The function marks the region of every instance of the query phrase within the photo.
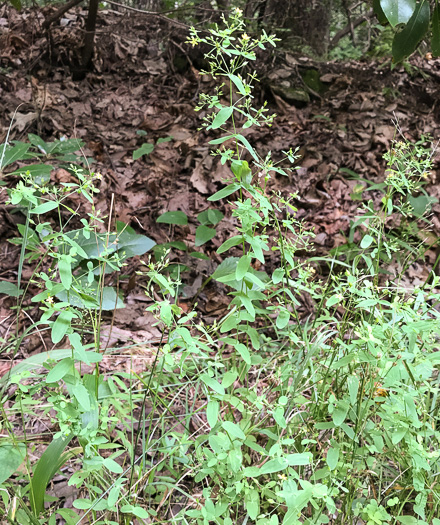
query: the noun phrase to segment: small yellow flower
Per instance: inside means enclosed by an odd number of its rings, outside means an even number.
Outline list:
[[[243,12],[243,10],[237,7],[234,11],[235,15],[240,16],[242,16]]]
[[[242,40],[246,42],[246,41],[250,40],[250,37],[245,33],[244,33],[241,38],[242,38]]]
[[[193,37],[187,41],[188,43],[192,45],[192,47],[194,47],[198,45],[199,44],[198,40],[194,37]]]
[[[54,303],[54,300],[52,296],[49,296],[46,300],[47,303],[52,304]]]

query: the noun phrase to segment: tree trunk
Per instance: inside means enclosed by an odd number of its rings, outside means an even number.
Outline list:
[[[91,70],[93,64],[92,60],[94,48],[94,43],[97,17],[99,5],[99,0],[89,0],[88,16],[86,21],[84,42],[81,59],[81,63],[78,67],[73,69],[72,76],[74,81],[82,80],[86,77],[87,72]]]
[[[305,44],[311,47],[317,54],[322,55],[326,54],[329,42],[329,33],[331,16],[331,12],[333,0],[267,0],[264,15],[266,21],[271,25],[281,27],[290,30],[290,35],[299,39]]]

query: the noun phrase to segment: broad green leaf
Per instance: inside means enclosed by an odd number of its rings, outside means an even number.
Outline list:
[[[18,11],[20,11],[22,7],[22,5],[21,0],[9,0],[12,6]]]
[[[341,295],[342,294],[335,294],[328,298],[326,302],[326,307],[329,308],[335,305],[336,304],[340,303],[343,298]]]
[[[310,465],[312,462],[312,458],[313,460],[312,454],[309,452],[305,452],[303,453],[295,453],[287,455],[286,458],[288,462],[289,466],[297,466]]]
[[[72,393],[78,402],[81,407],[83,411],[88,412],[91,408],[90,397],[87,390],[83,384],[77,384],[72,387]]]
[[[440,57],[440,6],[437,2],[433,11],[432,20],[432,28],[431,49],[434,57]]]
[[[252,156],[254,159],[254,160],[258,162],[258,157],[255,152],[254,150],[246,138],[240,134],[237,134],[236,137],[242,143]]]
[[[203,225],[208,226],[206,225],[211,225],[215,226],[217,224],[224,218],[224,214],[220,211],[216,209],[209,209],[202,212],[197,216],[197,220]]]
[[[284,458],[276,458],[269,461],[264,464],[259,470],[259,475],[276,473],[277,472],[284,470],[289,466],[287,459],[283,457]]]
[[[61,341],[67,332],[71,325],[71,320],[78,316],[73,312],[66,310],[62,310],[59,314],[56,320],[52,325],[51,337],[54,344],[56,344]]]
[[[72,282],[72,269],[71,265],[70,260],[67,256],[61,255],[60,254],[58,262],[58,267],[61,281],[65,289],[68,290],[71,288]]]
[[[240,184],[236,183],[233,183],[220,190],[206,200],[211,201],[216,201],[224,198],[230,195],[236,191],[240,189]]]
[[[260,512],[260,499],[258,490],[254,489],[247,489],[245,493],[245,508],[249,515],[252,520],[256,520],[256,519]]]
[[[330,470],[334,470],[337,466],[339,457],[340,449],[336,447],[330,447],[327,453],[327,459],[326,457],[327,464],[330,469]]]
[[[359,380],[357,376],[353,375],[348,378],[348,386],[350,401],[351,405],[354,406],[356,402],[359,388]]]
[[[133,160],[137,160],[138,159],[144,155],[149,155],[154,149],[154,144],[146,143],[144,143],[140,148],[136,149],[133,153]]]
[[[243,343],[237,343],[235,346],[235,350],[237,350],[237,352],[246,364],[249,365],[252,363],[251,356],[248,349],[247,348]]]
[[[240,160],[241,161],[234,160],[231,165],[231,169],[234,174],[238,180],[245,183],[249,183],[252,177],[252,171],[249,167],[248,161]]]
[[[242,279],[246,274],[250,266],[252,259],[253,258],[249,255],[243,255],[239,260],[236,269],[235,273],[235,277],[237,281],[241,281]]]
[[[228,74],[228,76],[237,88],[240,94],[244,96],[246,95],[246,90],[244,85],[241,79],[237,76],[233,74]]]
[[[217,424],[220,406],[218,401],[214,400],[212,400],[208,402],[206,412],[207,419],[208,423],[212,429]]]
[[[4,294],[13,297],[19,297],[23,292],[23,290],[20,290],[17,285],[14,284],[7,281],[1,281],[0,284],[0,294]]]
[[[207,374],[201,374],[200,378],[205,384],[207,386],[216,392],[221,395],[225,395],[225,390],[223,386],[214,379],[212,378]]]
[[[55,365],[49,372],[46,378],[46,383],[55,383],[60,381],[67,374],[72,372],[74,361],[73,359],[69,357],[62,360]]]
[[[0,485],[10,477],[18,468],[24,460],[26,456],[26,446],[22,443],[17,443],[17,445],[6,443],[1,445],[0,446]]]
[[[144,509],[140,507],[135,507],[130,504],[126,504],[121,507],[120,510],[123,513],[129,513],[135,515],[141,519],[145,519],[149,518],[149,513]]]
[[[243,242],[243,237],[240,235],[236,236],[235,236],[228,239],[217,249],[217,253],[221,254],[222,253],[239,244]],[[216,277],[213,276],[214,280],[218,278],[218,276]]]
[[[230,117],[233,114],[234,108],[233,106],[227,106],[229,107],[224,107],[219,111],[214,119],[213,123],[211,125],[208,129],[217,129],[221,127]]]
[[[166,137],[157,139],[156,144],[159,144],[169,142],[173,140],[173,138],[172,136],[168,136]]]
[[[223,376],[222,383],[223,388],[227,388],[233,384],[236,380],[238,376],[238,373],[234,370],[230,371],[229,371]]]
[[[384,13],[380,4],[380,0],[373,0],[373,7],[374,13],[375,13],[380,24],[384,25],[388,23],[388,20]]]
[[[144,254],[154,247],[156,243],[151,239],[144,235],[129,232],[126,230],[118,235],[118,242],[116,246],[119,252],[124,252],[126,258]]]
[[[27,153],[30,147],[30,144],[20,142],[14,146],[5,148],[5,144],[0,144],[0,171],[4,169],[7,166],[19,160],[23,160],[28,158]]]
[[[159,216],[156,222],[159,223],[171,224],[180,225],[188,225],[188,217],[184,212],[180,211],[169,211]]]
[[[225,421],[222,423],[222,427],[229,435],[239,439],[240,440],[244,441],[246,439],[246,435],[244,433],[238,425],[230,421]]]
[[[195,246],[198,247],[204,244],[214,238],[216,234],[216,230],[207,226],[203,225],[201,225],[197,227],[196,231],[195,242]]]
[[[384,14],[388,20],[390,24],[394,27],[399,24],[404,24],[408,22],[413,14],[415,10],[416,6],[416,0],[380,0],[380,6]]]
[[[281,329],[285,328],[288,324],[290,319],[290,313],[287,309],[283,308],[280,308],[279,313],[276,319],[276,324],[277,328]]]
[[[430,19],[430,9],[428,0],[422,0],[417,4],[413,14],[404,28],[394,36],[392,47],[393,60],[397,63],[401,61],[413,53],[428,30]]]
[[[235,136],[233,135],[228,135],[230,136],[220,137],[220,138],[209,141],[209,144],[214,145],[222,144],[223,143],[229,139],[233,138]]]
[[[335,425],[337,426],[341,426],[343,422],[344,422],[348,412],[349,408],[349,404],[345,401],[339,401],[338,405],[335,408],[332,414],[332,418]]]
[[[122,467],[115,461],[112,458],[108,457],[110,458],[105,458],[103,463],[106,468],[111,472],[117,474],[121,474],[123,471]]]
[[[53,209],[58,208],[59,204],[58,201],[48,201],[44,203],[39,205],[34,208],[30,209],[30,213],[35,214],[43,214],[53,210]]]
[[[373,243],[374,239],[373,237],[367,234],[362,238],[360,245],[360,246],[362,249],[366,249]]]
[[[73,435],[62,436],[52,441],[41,456],[36,465],[30,484],[30,503],[34,515],[38,517],[44,508],[44,497],[47,485],[52,478],[61,467],[74,453],[63,453],[65,449],[73,437]]]
[[[51,171],[55,168],[51,165],[43,164],[35,164],[23,167],[9,174],[10,176],[15,175],[20,175],[24,173],[29,173],[32,178],[36,184],[41,185],[45,184],[50,181],[50,177]]]

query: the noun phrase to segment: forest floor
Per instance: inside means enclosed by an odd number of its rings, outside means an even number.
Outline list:
[[[197,75],[189,46],[184,44],[186,32],[170,24],[129,13],[101,12],[97,31],[95,69],[81,82],[72,82],[69,65],[74,61],[85,13],[79,10],[66,14],[51,30],[52,49],[41,27],[43,16],[35,11],[19,13],[5,6],[0,13],[0,96],[2,107],[0,115],[0,143],[4,142],[10,123],[12,128],[9,140],[25,140],[29,132],[49,141],[62,137],[77,137],[85,142],[84,155],[95,159],[92,169],[103,174],[97,206],[106,214],[114,193],[114,217],[153,239],[157,244],[179,240],[194,243],[197,215],[208,207],[207,198],[221,187],[229,172],[210,153],[207,134],[199,129],[202,117],[194,111],[200,91],[212,92],[214,84]],[[297,193],[298,218],[314,229],[316,253],[323,254],[345,242],[350,223],[356,216],[361,202],[352,198],[359,177],[374,183],[383,181],[386,165],[382,157],[396,135],[395,121],[405,137],[415,141],[428,134],[435,139],[439,136],[440,61],[417,56],[406,67],[400,66],[391,71],[389,59],[374,61],[317,62],[278,50],[275,55],[261,57],[260,67],[273,83],[290,76],[302,83],[300,74],[308,70],[318,70],[324,90],[319,94],[312,90],[310,102],[298,107],[285,101],[271,89],[270,81],[262,82],[261,100],[269,99],[270,109],[279,114],[273,126],[253,131],[248,138],[258,151],[271,151],[274,159],[279,159],[283,150],[299,147],[298,169],[288,177],[277,176],[269,184],[285,194]],[[140,262],[134,258],[125,270],[127,280],[119,284],[126,298],[126,308],[117,311],[110,344],[153,338],[159,334],[151,326],[151,316],[145,313],[145,295],[135,282],[135,273]],[[214,252],[232,232],[233,223],[228,205],[223,204],[224,219],[219,225],[216,237],[202,247],[211,260],[204,261],[173,255],[192,269],[183,279],[187,284],[184,294],[187,299],[194,297],[206,277],[222,259]],[[7,241],[17,234],[16,223],[22,220],[19,214],[12,215],[2,205],[0,228],[0,277],[16,282],[20,249]],[[207,317],[217,316],[230,299],[212,282],[198,298],[198,309]],[[158,215],[170,210],[181,210],[189,216],[189,225],[172,231],[156,222]],[[413,285],[425,280],[435,260],[435,250],[427,250],[425,267],[410,268],[407,276]],[[157,144],[151,154],[134,161],[131,153],[143,143],[172,136],[172,141]],[[0,332],[3,337],[8,330],[10,299],[2,298],[0,304]],[[440,236],[440,204],[434,204],[432,211],[429,238]],[[439,172],[436,164],[426,190],[433,197],[440,198]],[[40,350],[41,340],[37,337],[23,346],[23,357]],[[364,192],[360,199],[380,198],[379,192]],[[54,177],[63,180],[64,172],[55,172]],[[29,269],[25,269],[24,278],[29,277]],[[138,136],[139,129],[147,135]]]
[[[96,43],[95,69],[82,81],[73,82],[69,68],[80,42],[85,13],[78,9],[64,15],[60,23],[53,24],[49,40],[41,28],[43,17],[38,11],[18,12],[4,5],[0,11],[0,144],[4,142],[11,125],[9,140],[26,140],[28,133],[38,134],[47,142],[64,136],[85,141],[84,156],[93,158],[92,170],[103,174],[96,206],[104,214],[109,213],[111,199],[114,194],[113,216],[159,244],[181,240],[193,247],[198,214],[211,206],[206,199],[220,188],[229,171],[210,152],[210,135],[200,130],[201,118],[194,110],[200,92],[213,92],[214,83],[197,75],[197,57],[185,43],[186,31],[167,23],[128,12],[100,11]],[[344,243],[363,200],[381,200],[380,192],[356,191],[362,179],[375,183],[384,181],[386,166],[383,156],[396,134],[395,121],[403,135],[414,142],[427,133],[436,140],[440,135],[440,61],[418,56],[391,71],[389,58],[372,61],[316,62],[278,49],[274,55],[261,55],[263,79],[259,96],[279,115],[271,128],[253,130],[246,137],[259,152],[271,151],[274,159],[280,158],[282,150],[299,147],[298,169],[288,177],[273,176],[269,185],[285,194],[296,193],[297,218],[314,230],[316,255],[321,255]],[[133,367],[140,371],[151,359],[151,345],[160,335],[151,313],[144,311],[149,302],[135,272],[142,266],[141,257],[130,259],[119,284],[126,306],[105,317],[103,333],[107,346],[115,348],[138,343],[136,356],[113,354],[107,367]],[[226,215],[217,228],[217,237],[197,249],[210,257],[206,260],[191,258],[183,252],[173,251],[170,259],[190,267],[182,277],[185,286],[180,305],[197,299],[197,310],[208,323],[222,315],[230,299],[224,286],[212,280],[202,291],[202,284],[222,259],[215,251],[235,229],[230,207],[224,199],[219,209]],[[23,217],[4,204],[8,198],[4,190],[0,195],[0,279],[17,282],[20,248],[9,243]],[[294,78],[302,85],[300,74],[312,69],[318,71],[323,88],[319,94],[309,90],[310,102],[295,105],[286,101],[270,87],[284,78]],[[404,274],[409,285],[424,283],[436,259],[435,248],[427,249],[425,264],[415,264]],[[13,363],[52,347],[50,340],[36,333],[25,339]],[[6,340],[13,331],[12,298],[0,296],[0,337]],[[187,226],[170,227],[155,222],[161,213],[181,209],[190,218]],[[434,205],[425,234],[428,243],[440,235],[440,203]],[[425,191],[434,198],[440,199],[440,173],[437,159]],[[133,161],[133,151],[145,143],[169,137],[173,140],[156,144],[152,153]],[[10,370],[12,355],[0,355],[0,376]],[[69,174],[61,169],[53,172],[53,180],[68,181]],[[27,309],[28,318],[34,321],[40,316],[37,307]],[[31,267],[24,266],[23,279],[30,279]]]
[[[206,199],[220,188],[229,171],[210,152],[207,133],[199,130],[202,116],[194,111],[200,91],[212,92],[214,84],[197,75],[184,30],[164,22],[136,16],[132,13],[101,12],[97,31],[95,69],[84,81],[73,82],[69,69],[78,48],[85,11],[67,13],[51,30],[52,48],[42,29],[43,15],[35,11],[19,13],[4,6],[0,14],[0,97],[3,110],[0,114],[0,143],[4,142],[8,129],[12,127],[9,140],[25,140],[29,132],[49,141],[62,137],[82,139],[85,143],[83,154],[96,160],[91,169],[103,175],[97,207],[107,214],[114,193],[114,217],[153,239],[158,244],[179,240],[194,243],[197,214],[209,207]],[[361,178],[374,183],[383,181],[386,165],[382,157],[396,135],[395,121],[405,137],[414,141],[429,133],[435,140],[439,135],[440,61],[417,56],[406,67],[400,66],[391,71],[389,59],[374,61],[317,62],[277,50],[276,55],[262,57],[262,69],[272,81],[294,76],[301,84],[301,71],[318,70],[324,91],[320,95],[313,90],[309,101],[298,107],[287,102],[273,92],[268,81],[262,83],[261,97],[278,116],[271,128],[253,130],[249,138],[258,151],[271,151],[274,159],[279,159],[283,150],[299,147],[298,169],[288,177],[278,176],[269,183],[284,194],[297,193],[298,218],[314,229],[316,254],[323,254],[345,242],[351,221],[356,217],[361,202],[352,198]],[[158,331],[151,327],[153,317],[145,311],[145,294],[135,281],[140,261],[131,259],[120,287],[125,296],[126,308],[116,311],[109,346],[132,341],[146,341],[158,337]],[[171,258],[190,267],[189,275],[184,275],[186,300],[195,297],[204,280],[222,259],[214,252],[230,234],[234,227],[228,204],[221,209],[226,215],[217,230],[217,236],[203,247],[209,262],[174,254]],[[16,223],[24,220],[18,215],[11,215],[3,205],[0,212],[0,278],[16,282],[20,249],[7,241],[17,235]],[[229,301],[226,291],[213,282],[198,297],[198,310],[209,319],[218,316]],[[189,216],[189,225],[172,231],[156,222],[158,215],[171,210],[181,210]],[[435,250],[426,251],[426,267],[411,267],[406,276],[412,285],[425,281],[435,260]],[[9,333],[11,298],[0,299],[0,336]],[[157,144],[151,154],[134,161],[131,153],[146,141],[152,143],[170,136],[172,141]],[[440,204],[434,204],[427,236],[432,239],[440,235]],[[426,190],[434,198],[440,198],[439,171],[436,163]],[[37,336],[24,341],[22,358],[41,351],[41,339]],[[360,199],[380,198],[379,192],[364,192]],[[59,170],[53,175],[58,180],[67,175]],[[0,367],[3,372],[10,367],[7,359]],[[24,268],[24,278],[30,278],[30,268]]]

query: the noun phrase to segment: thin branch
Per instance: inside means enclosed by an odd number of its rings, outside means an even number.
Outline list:
[[[337,33],[333,38],[330,43],[330,48],[335,47],[339,40],[351,32],[351,28],[355,28],[364,22],[369,20],[374,16],[374,12],[375,11],[371,10],[364,14],[355,20]]]

